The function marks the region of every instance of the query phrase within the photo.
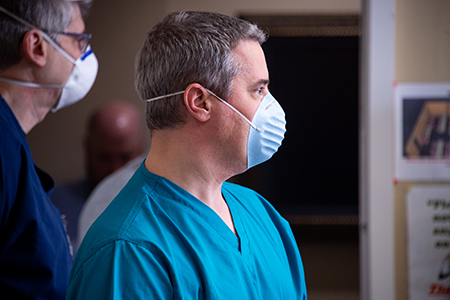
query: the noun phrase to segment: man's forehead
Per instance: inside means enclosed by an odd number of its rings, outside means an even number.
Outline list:
[[[256,41],[242,41],[233,49],[232,53],[233,57],[240,65],[241,71],[238,77],[246,77],[246,82],[247,80],[250,84],[259,85],[264,85],[268,84],[269,76],[266,62],[264,53],[260,44]]]
[[[72,16],[71,21],[69,25],[66,30],[68,32],[82,33],[85,29],[85,25],[82,17],[79,5],[75,3],[72,3]]]
[[[236,56],[242,58],[251,57],[253,53],[254,54],[259,53],[263,55],[264,57],[264,53],[260,44],[255,40],[242,40],[232,49],[231,53]]]

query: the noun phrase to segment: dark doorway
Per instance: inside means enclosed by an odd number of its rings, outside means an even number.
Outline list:
[[[358,138],[359,35],[340,36],[341,35],[324,35],[318,36],[310,35],[270,36],[263,45],[270,75],[269,89],[285,110],[287,123],[287,132],[282,145],[277,153],[267,162],[251,169],[237,178],[241,184],[251,187],[260,193],[267,199],[284,215],[308,216],[315,215],[328,216],[339,215],[354,216],[357,220],[358,210]]]

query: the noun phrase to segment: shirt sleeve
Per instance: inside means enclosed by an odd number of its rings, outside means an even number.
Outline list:
[[[173,299],[173,289],[169,272],[159,258],[150,250],[140,245],[123,240],[119,240],[104,246],[87,259],[78,269],[72,271],[66,296],[66,300],[131,299]]]

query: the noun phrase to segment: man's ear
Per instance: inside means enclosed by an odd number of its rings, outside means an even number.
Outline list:
[[[184,95],[184,102],[189,114],[190,114],[200,122],[205,122],[210,119],[211,105],[211,99],[210,95],[205,88],[201,85],[197,83],[193,83],[188,86],[185,90]]]
[[[22,44],[22,50],[23,48],[25,58],[29,61],[41,67],[45,66],[46,62],[47,55],[48,49],[48,44],[44,43],[44,39],[40,31],[35,29],[32,29],[25,33]]]

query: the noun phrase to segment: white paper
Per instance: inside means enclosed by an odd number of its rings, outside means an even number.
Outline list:
[[[435,186],[420,186],[412,187],[407,196],[408,252],[408,260],[409,300],[444,299],[450,299],[450,186]]]

